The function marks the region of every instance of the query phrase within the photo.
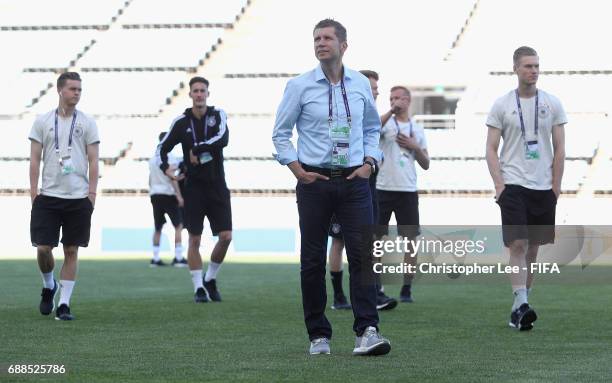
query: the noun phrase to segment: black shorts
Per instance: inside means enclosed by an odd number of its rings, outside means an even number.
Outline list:
[[[378,221],[378,199],[376,187],[376,179],[378,171],[370,177],[369,182],[372,199],[373,210],[373,221],[376,225]],[[335,214],[331,218],[328,234],[330,237],[338,239],[343,239],[343,235],[341,226],[337,220]]]
[[[166,222],[165,215],[169,216],[172,223],[175,228],[182,224],[182,218],[177,199],[174,195],[155,194],[150,196],[151,203],[153,207],[154,222],[156,231],[160,231]]]
[[[500,205],[502,220],[502,228],[504,245],[507,247],[515,240],[522,239],[527,239],[529,245],[541,245],[550,243],[554,243],[555,233],[555,219],[557,198],[552,189],[548,190],[536,190],[530,189],[517,185],[506,185],[504,189],[496,202]]]
[[[53,197],[42,195],[38,195],[35,199],[32,206],[30,228],[31,241],[33,246],[50,246],[54,247],[58,246],[60,229],[62,229],[62,236],[61,241],[64,246],[72,246],[87,247],[90,239],[91,217],[94,208],[89,198],[73,199],[68,199]]]
[[[378,225],[387,227],[393,212],[397,222],[400,237],[414,238],[420,234],[419,219],[418,196],[418,192],[406,192],[378,190],[379,210],[379,218]],[[387,234],[386,230],[379,232],[379,235]]]
[[[211,228],[212,233],[216,236],[219,232],[232,230],[232,218],[231,211],[230,192],[224,180],[211,183],[191,179],[187,179],[184,198],[185,202],[185,226],[190,234],[201,235],[203,231],[204,223],[204,218],[207,217]]]

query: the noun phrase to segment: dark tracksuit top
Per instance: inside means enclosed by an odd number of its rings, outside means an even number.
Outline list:
[[[183,161],[187,170],[186,179],[202,182],[224,182],[225,178],[223,162],[223,147],[227,146],[229,135],[227,124],[227,116],[223,110],[209,105],[202,119],[197,119],[193,114],[191,108],[186,109],[184,113],[173,121],[169,131],[158,146],[157,155],[161,170],[165,172],[168,167],[168,154],[177,144],[181,143],[184,157]],[[208,152],[212,156],[212,160],[204,164],[192,165],[188,154],[191,149],[197,158],[201,153]],[[193,138],[192,125],[195,129],[196,143]]]

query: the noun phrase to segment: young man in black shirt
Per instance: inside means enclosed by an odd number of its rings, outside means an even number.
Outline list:
[[[189,95],[193,102],[192,106],[174,120],[166,137],[160,143],[158,152],[160,167],[169,178],[178,180],[173,169],[169,168],[168,154],[177,144],[181,143],[187,171],[186,175],[184,199],[185,203],[185,225],[189,234],[188,261],[195,292],[194,299],[196,303],[222,300],[216,285],[217,273],[223,261],[232,238],[232,226],[230,192],[226,185],[223,164],[223,149],[228,142],[227,116],[222,109],[207,105],[209,81],[202,77],[195,77],[190,80],[190,90]],[[212,251],[210,263],[205,276],[202,279],[202,259],[199,251],[203,229],[204,217],[208,217],[213,235],[218,236],[218,240]]]

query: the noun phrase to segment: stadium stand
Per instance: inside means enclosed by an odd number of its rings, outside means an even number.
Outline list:
[[[379,1],[370,7],[350,7],[351,12],[346,12],[349,2],[317,0],[302,4],[280,1],[258,0],[249,10],[232,36],[228,36],[218,55],[207,67],[207,72],[215,74],[290,73],[301,73],[313,67],[313,52],[305,47],[312,47],[310,32],[317,21],[322,18],[321,9],[325,9],[325,15],[342,15],[341,21],[347,28],[350,47],[346,54],[346,62],[354,68],[372,67],[375,61],[378,72],[385,74],[385,78],[393,82],[430,82],[426,77],[433,72],[432,65],[440,66],[442,59],[474,4],[474,0],[444,1],[408,1],[400,2],[388,0]],[[392,53],[397,50],[397,39],[406,36],[420,36],[410,40],[411,57],[400,65],[394,60],[373,59],[371,51]],[[404,36],[395,36],[398,24],[405,27]],[[372,13],[384,15],[380,22],[374,21]],[[301,17],[277,17],[283,15],[298,13]],[[363,20],[373,23],[370,27],[364,27]],[[436,84],[440,77],[430,80]]]
[[[512,63],[508,52],[522,45],[535,46],[543,59],[541,70],[571,70],[594,71],[612,68],[612,53],[606,49],[592,49],[595,36],[609,36],[612,32],[612,25],[609,21],[609,3],[605,1],[589,0],[578,2],[569,1],[541,0],[537,1],[523,0],[508,2],[501,2],[494,0],[480,0],[476,11],[459,44],[453,50],[450,60],[465,68],[491,72],[512,70]],[[567,28],[576,20],[590,20],[579,28]]]
[[[239,116],[253,117],[260,116],[273,118],[275,112],[278,105],[274,100],[280,100],[286,83],[289,78],[215,78],[207,77],[210,82],[210,93],[209,104],[222,107],[230,117]],[[187,91],[175,100],[167,109],[172,116],[182,113],[186,106],[191,106],[191,101],[188,96]],[[267,126],[270,130],[272,125]]]
[[[9,54],[3,55],[3,66],[18,69],[27,68],[40,68],[51,69],[68,67],[72,61],[76,60],[95,39],[96,31],[56,30],[44,31],[32,30],[24,31],[0,31],[0,47]]]
[[[24,160],[29,158],[30,150],[29,141],[27,139],[32,125],[33,119],[12,119],[8,120],[0,120],[0,132],[2,132],[2,138],[0,141],[0,160]],[[4,164],[0,161],[0,165]]]
[[[125,72],[82,72],[83,86],[82,100],[79,105],[81,109],[95,116],[146,116],[157,115],[166,103],[166,99],[172,96],[174,91],[180,88],[185,76],[184,72],[172,71],[155,73],[153,79],[150,72]],[[31,108],[34,113],[41,113],[55,107],[57,103],[57,94],[52,91]]]
[[[56,0],[49,2],[34,0],[22,0],[16,1],[2,0],[0,4],[0,31],[9,30],[39,30],[62,29],[87,29],[87,27],[105,28],[115,18],[122,12],[122,8],[129,4],[130,0],[114,0],[94,1],[72,0]],[[56,12],[61,9],[64,12]],[[48,15],[53,15],[52,19]]]
[[[602,159],[602,162],[596,171],[592,174],[593,183],[593,187],[595,195],[612,195],[612,158]]]
[[[79,66],[86,70],[92,70],[96,68],[166,68],[173,70],[194,70],[212,49],[220,42],[220,38],[223,32],[223,28],[180,28],[178,29],[116,29],[106,32],[103,40],[98,43],[79,62]]]
[[[230,27],[236,22],[240,14],[247,5],[248,0],[226,0],[222,1],[212,0],[179,0],[155,2],[144,0],[134,0],[130,4],[120,22],[124,28],[137,28],[141,26],[164,27],[170,27],[174,28],[183,26],[220,25]]]
[[[0,81],[5,89],[10,89],[10,92],[0,92],[0,103],[2,106],[0,110],[0,118],[11,118],[20,116],[24,112],[26,108],[34,104],[41,97],[54,87],[57,76],[55,74],[46,72],[38,73],[32,73],[16,72],[6,76],[0,75]]]
[[[511,8],[492,0],[379,1],[371,7],[353,7],[355,12],[345,12],[351,2],[318,0],[299,3],[275,0],[176,0],[172,2],[153,2],[144,0],[91,2],[61,0],[48,4],[29,0],[0,2],[0,48],[4,53],[0,82],[9,85],[0,90],[0,131],[8,132],[0,143],[0,168],[13,176],[0,184],[3,191],[27,188],[27,159],[30,151],[27,136],[34,116],[55,107],[58,99],[53,89],[58,72],[71,69],[82,73],[84,93],[79,108],[96,117],[102,138],[101,159],[105,163],[101,187],[104,193],[146,193],[148,185],[147,159],[154,153],[158,132],[167,130],[172,120],[190,105],[186,83],[192,75],[203,75],[211,81],[209,104],[222,107],[227,113],[231,144],[225,149],[227,182],[234,193],[292,193],[296,181],[270,158],[274,149],[270,140],[276,108],[288,79],[315,66],[310,33],[315,22],[328,15],[336,15],[349,30],[349,48],[344,61],[354,69],[375,69],[381,74],[379,108],[386,111],[388,90],[392,85],[404,84],[415,90],[415,99],[429,93],[458,98],[455,113],[432,116],[415,109],[415,120],[425,123],[432,169],[419,175],[423,193],[491,194],[492,186],[484,158],[485,118],[495,99],[516,86],[509,55],[518,45],[533,45],[541,53],[542,72],[538,86],[560,97],[571,121],[566,130],[567,157],[563,187],[569,193],[579,193],[589,178],[599,177],[591,186],[601,195],[612,191],[609,180],[610,161],[600,158],[610,124],[607,92],[612,86],[612,55],[604,49],[588,49],[583,42],[612,31],[604,13],[605,1],[587,0],[582,8],[570,2],[518,0]],[[592,23],[582,31],[564,27],[588,8]],[[555,18],[533,18],[521,11],[524,27],[516,28],[517,11],[528,8],[535,16],[554,12]],[[44,17],[45,9],[52,6],[72,10],[50,21]],[[533,33],[535,26],[544,33]],[[374,12],[385,17],[372,18]],[[398,25],[404,33],[397,36]],[[278,17],[293,14],[301,17]]]

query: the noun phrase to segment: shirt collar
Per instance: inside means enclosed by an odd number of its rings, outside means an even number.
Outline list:
[[[327,80],[327,79],[322,69],[321,64],[319,64],[315,69],[315,79],[317,82],[323,80]],[[348,80],[352,78],[350,72],[347,67],[343,64],[344,72],[344,80]]]

